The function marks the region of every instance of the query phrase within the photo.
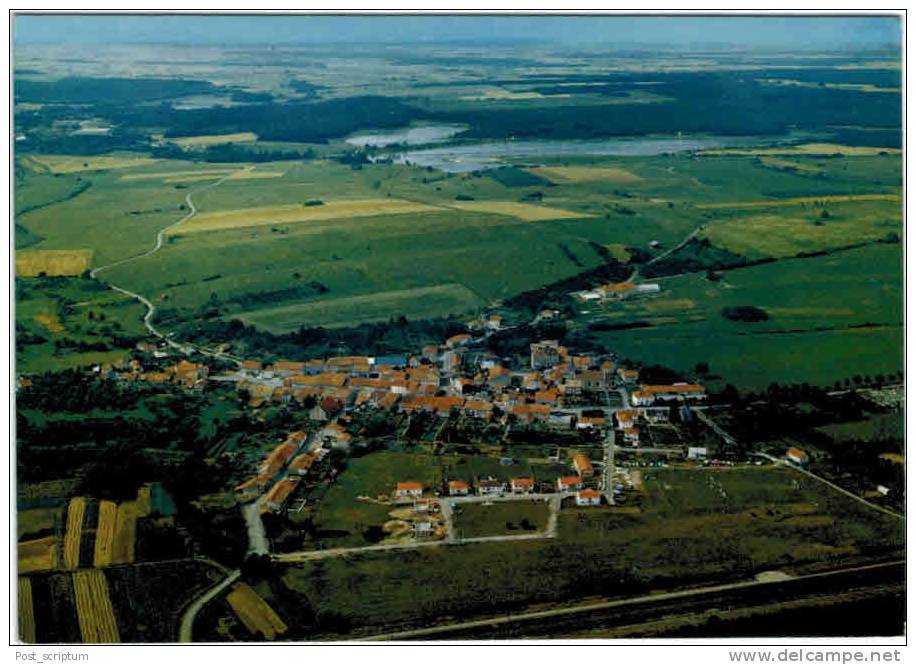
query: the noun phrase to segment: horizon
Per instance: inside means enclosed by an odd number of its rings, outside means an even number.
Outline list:
[[[901,50],[901,17],[884,15],[864,16],[672,16],[440,15],[328,15],[124,14],[94,15],[14,13],[13,38],[15,47],[46,45],[152,45],[197,46],[320,45],[362,42],[389,45],[425,45],[451,43],[581,46],[617,45],[672,49],[729,48],[752,50],[789,48],[793,51],[866,49],[875,48]]]

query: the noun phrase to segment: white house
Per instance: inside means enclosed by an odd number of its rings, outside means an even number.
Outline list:
[[[582,486],[582,479],[578,476],[569,476],[565,477],[557,478],[557,486],[559,491],[579,490]]]
[[[409,481],[407,482],[401,482],[396,485],[395,496],[404,498],[413,497],[420,497],[423,492],[423,484],[418,482]]]
[[[703,447],[688,447],[688,453],[687,457],[692,460],[701,459],[705,459],[707,456],[707,448]]]
[[[485,496],[501,495],[505,492],[506,486],[504,482],[491,478],[477,481],[477,489],[478,495]]]

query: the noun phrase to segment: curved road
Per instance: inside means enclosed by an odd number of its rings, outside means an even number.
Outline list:
[[[241,570],[234,570],[222,581],[218,583],[196,599],[189,605],[182,618],[179,630],[179,637],[177,641],[187,643],[192,641],[192,631],[194,622],[198,613],[202,608],[206,604],[238,579],[241,574]]]
[[[220,185],[233,175],[243,172],[252,170],[254,166],[248,166],[238,171],[226,175],[211,183],[187,194],[184,201],[189,210],[186,215],[157,233],[155,245],[148,251],[92,269],[89,274],[91,278],[96,279],[101,272],[141,259],[154,255],[162,249],[166,232],[175,228],[193,218],[198,212],[191,195]],[[106,281],[108,287],[142,303],[148,309],[143,319],[144,325],[151,334],[165,342],[169,347],[185,352],[189,349],[210,357],[227,359],[237,363],[241,360],[224,353],[211,351],[189,344],[182,344],[174,341],[165,334],[155,328],[152,322],[156,309],[154,304],[148,299],[142,295]]]

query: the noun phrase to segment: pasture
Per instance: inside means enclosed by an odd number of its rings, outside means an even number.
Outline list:
[[[235,318],[273,332],[288,332],[303,327],[329,327],[348,326],[377,321],[385,321],[394,316],[404,315],[409,319],[422,319],[427,317],[429,312],[459,315],[485,304],[476,294],[460,284],[445,284],[445,285],[377,292],[365,295],[347,297],[241,312]]]
[[[160,161],[149,157],[124,154],[98,155],[90,156],[54,155],[40,154],[27,156],[25,163],[28,167],[38,172],[46,172],[54,174],[70,174],[95,171],[119,170],[124,169],[149,166]]]
[[[29,249],[17,251],[15,255],[15,274],[20,277],[51,276],[75,276],[80,274],[91,266],[93,251],[88,249],[56,250]]]
[[[284,567],[283,580],[290,591],[306,595],[317,612],[333,612],[356,632],[391,627],[427,626],[439,620],[464,619],[510,612],[516,609],[576,602],[587,598],[638,595],[656,590],[750,578],[762,570],[789,569],[799,573],[807,566],[835,567],[851,560],[903,551],[903,524],[869,510],[818,483],[786,469],[737,469],[713,470],[657,470],[645,476],[646,495],[641,511],[622,511],[612,507],[562,510],[557,540],[474,544],[390,553],[376,553],[345,559],[330,559]],[[358,579],[360,594],[350,592]]]
[[[448,205],[460,210],[504,215],[530,222],[581,218],[590,217],[591,215],[584,213],[525,203],[506,201],[457,201]]]

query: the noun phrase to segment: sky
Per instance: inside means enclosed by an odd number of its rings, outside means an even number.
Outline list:
[[[345,42],[403,43],[466,41],[543,41],[575,45],[640,45],[701,46],[705,44],[745,46],[751,48],[834,49],[869,46],[900,47],[900,21],[898,17],[778,17],[774,16],[714,17],[654,17],[616,16],[610,17],[510,16],[214,16],[62,15],[52,16],[16,15],[13,28],[15,44],[121,44],[164,43],[196,45],[304,44]]]

